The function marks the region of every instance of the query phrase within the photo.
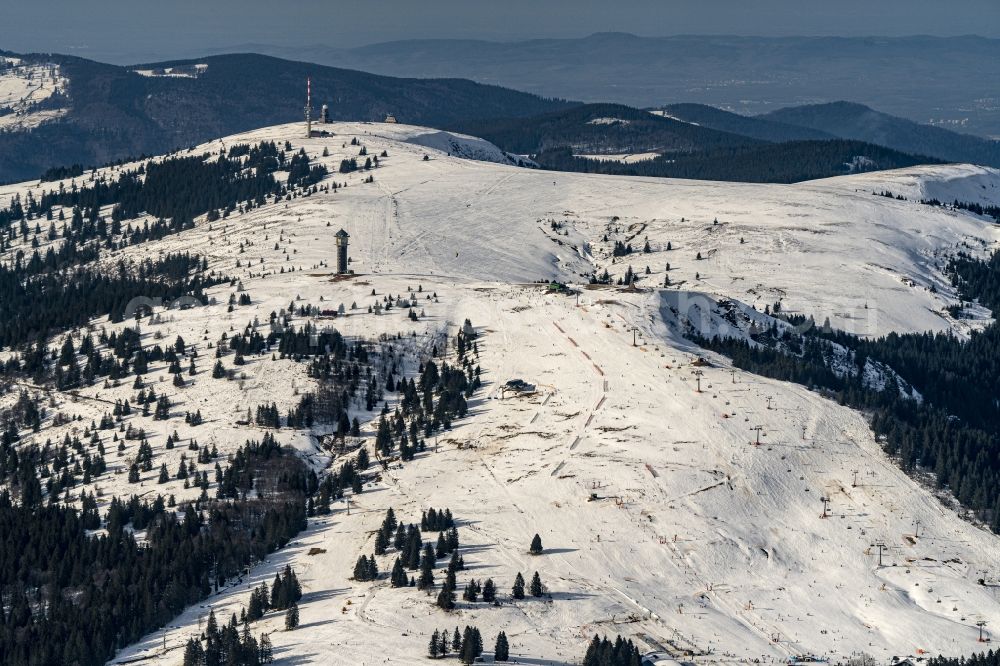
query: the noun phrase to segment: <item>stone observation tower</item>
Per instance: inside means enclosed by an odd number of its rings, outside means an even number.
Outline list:
[[[348,244],[349,234],[342,229],[336,233],[335,237],[337,252],[337,274],[345,274],[349,272],[348,267]]]

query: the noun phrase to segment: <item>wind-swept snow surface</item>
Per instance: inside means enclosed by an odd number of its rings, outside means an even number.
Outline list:
[[[123,252],[134,258],[187,249],[207,256],[211,268],[241,280],[253,303],[227,312],[228,286],[212,289],[217,305],[163,313],[142,332],[169,342],[178,334],[203,349],[202,376],[172,396],[180,410],[199,408],[210,426],[179,430],[227,453],[261,430],[237,423],[251,407],[274,400],[282,413],[312,386],[303,363],[250,358],[234,381],[208,379],[206,342],[297,302],[346,307],[346,316],[325,322],[347,335],[401,336],[401,344],[423,350],[470,319],[476,330],[485,387],[470,403],[470,414],[405,466],[390,466],[347,506],[343,503],[238,583],[189,610],[167,629],[122,652],[116,662],[179,664],[187,637],[197,634],[211,608],[224,620],[248,603],[250,589],[291,563],[304,587],[299,630],[284,631],[281,613],[270,613],[251,630],[269,632],[279,663],[422,664],[432,630],[477,625],[489,652],[498,630],[507,631],[514,659],[529,664],[577,664],[594,633],[631,637],[642,648],[694,662],[781,661],[808,653],[837,661],[862,650],[876,657],[979,651],[977,620],[1000,624],[996,574],[1000,561],[997,538],[962,519],[884,457],[863,416],[798,386],[748,375],[711,356],[705,363],[672,323],[695,302],[733,301],[747,319],[775,304],[866,335],[930,329],[964,332],[970,324],[952,320],[944,309],[956,299],[940,268],[954,251],[984,254],[998,241],[995,227],[972,215],[874,195],[872,191],[966,199],[974,185],[993,193],[1000,173],[971,166],[939,166],[790,185],[747,185],[545,172],[457,157],[450,141],[460,141],[478,155],[492,154],[488,143],[452,137],[439,147],[432,130],[396,125],[347,123],[322,126],[332,135],[303,139],[301,124],[269,128],[198,147],[196,153],[247,142],[287,140],[332,170],[328,179],[348,186],[259,207]],[[447,614],[416,588],[391,589],[387,576],[397,553],[377,558],[381,576],[375,583],[350,580],[356,558],[373,553],[374,534],[390,506],[405,524],[430,507],[450,508],[457,521],[466,569],[458,575],[459,594],[470,578],[495,580],[502,605],[463,602]],[[281,429],[278,440],[294,445],[319,471],[332,460],[311,432]],[[350,233],[351,279],[333,278],[334,235],[341,227]],[[401,308],[377,316],[366,311],[378,298],[398,294],[418,298],[416,323]],[[528,580],[538,570],[547,595],[512,602],[509,591],[518,571]],[[336,173],[340,160],[359,155],[355,137],[381,165],[370,172]],[[181,451],[162,448],[172,421],[149,426],[154,452],[174,470]],[[631,265],[641,290],[585,285],[593,273],[621,277]],[[59,402],[90,421],[108,408],[96,401]],[[83,396],[114,400],[132,395],[126,387],[84,389]],[[577,283],[580,297],[551,293],[538,279]],[[499,388],[514,377],[535,385],[536,393],[517,397]],[[121,476],[101,485],[105,497],[136,492]],[[171,482],[154,490],[191,500],[200,492]],[[1,200],[39,188],[29,183],[0,189]],[[526,551],[535,532],[546,549],[536,557]],[[616,240],[634,252],[614,258]]]

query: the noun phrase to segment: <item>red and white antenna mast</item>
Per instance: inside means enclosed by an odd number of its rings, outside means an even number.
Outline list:
[[[307,132],[306,137],[310,139],[311,135],[311,79],[307,76],[307,99],[304,111],[307,128]]]

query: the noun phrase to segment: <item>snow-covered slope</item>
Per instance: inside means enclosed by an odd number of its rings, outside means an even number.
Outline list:
[[[60,108],[38,109],[37,105],[47,100],[57,93],[65,93],[69,82],[62,74],[59,66],[53,63],[30,63],[14,57],[0,55],[0,129],[5,131],[31,129],[44,122],[65,114],[66,109]]]
[[[960,518],[885,458],[862,416],[802,388],[734,371],[721,358],[693,366],[698,352],[672,329],[670,308],[688,310],[694,293],[763,308],[775,303],[859,333],[960,328],[943,310],[955,298],[938,268],[957,249],[983,254],[999,240],[995,227],[973,216],[874,195],[872,191],[937,192],[938,199],[966,199],[972,181],[994,199],[1000,172],[965,166],[927,167],[786,186],[677,181],[544,172],[456,157],[452,140],[489,155],[489,145],[460,137],[437,144],[432,130],[380,124],[333,124],[331,136],[300,139],[301,125],[279,126],[225,139],[223,144],[286,139],[332,169],[358,152],[354,137],[382,164],[374,172],[330,175],[348,187],[268,205],[124,251],[135,258],[186,249],[206,255],[212,268],[241,279],[254,304],[227,312],[228,286],[211,290],[218,305],[160,313],[143,334],[169,341],[179,334],[201,346],[295,301],[347,306],[348,316],[329,323],[348,335],[402,335],[415,350],[470,320],[477,329],[486,389],[471,402],[471,414],[410,464],[390,470],[345,507],[322,519],[244,580],[185,613],[167,630],[123,651],[117,662],[180,664],[183,645],[212,607],[223,617],[247,604],[250,588],[292,563],[304,586],[300,630],[285,633],[280,614],[269,614],[252,631],[268,631],[284,663],[422,663],[433,629],[477,624],[490,647],[497,630],[504,629],[521,664],[577,664],[594,633],[627,635],[647,650],[665,650],[691,662],[780,661],[805,653],[838,660],[860,650],[877,656],[978,652],[976,620],[1000,623],[994,573],[1000,565],[998,539]],[[373,536],[388,506],[406,523],[430,506],[451,508],[457,518],[468,570],[459,574],[459,590],[470,577],[497,581],[504,605],[465,604],[449,615],[420,591],[349,580],[357,557],[373,551]],[[236,423],[248,409],[273,400],[284,413],[311,384],[303,364],[259,358],[242,367],[239,381],[220,382],[203,373],[172,396],[181,410],[201,409],[212,430],[177,429],[227,453],[261,430]],[[611,286],[583,287],[579,298],[548,293],[536,280],[553,279],[584,285],[595,271],[621,276],[630,264],[648,288],[662,285],[668,261],[671,289],[623,290]],[[365,308],[386,294],[405,294],[416,291],[424,317],[412,323],[402,310],[375,316]],[[517,572],[529,577],[537,569],[551,596],[509,603],[506,595]],[[341,227],[350,233],[353,279],[333,280],[334,234]],[[331,460],[309,432],[278,432],[320,470]],[[162,446],[171,423],[146,423],[157,458],[174,470],[182,452]],[[99,420],[106,404],[58,399],[58,408]],[[533,396],[501,398],[500,384],[519,377],[539,387]],[[142,483],[183,500],[199,494],[175,481],[156,487],[154,471]],[[125,386],[83,390],[86,397],[129,397]],[[103,485],[104,497],[135,491],[119,476]],[[37,182],[0,188],[0,202],[15,192],[38,191]],[[547,549],[540,557],[525,552],[536,531]],[[637,253],[615,259],[613,242],[630,243]],[[386,573],[396,556],[391,550],[378,565]],[[823,519],[821,497],[831,498],[830,515]],[[886,545],[881,567],[875,543]]]

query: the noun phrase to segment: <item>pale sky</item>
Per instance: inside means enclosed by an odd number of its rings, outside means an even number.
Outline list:
[[[129,63],[199,55],[207,48],[217,49],[243,44],[354,46],[401,39],[442,38],[467,38],[503,41],[551,37],[580,37],[595,32],[618,31],[650,36],[686,34],[890,36],[921,34],[948,36],[971,34],[1000,38],[1000,0],[3,0],[0,10],[0,50],[71,53],[100,60]]]

